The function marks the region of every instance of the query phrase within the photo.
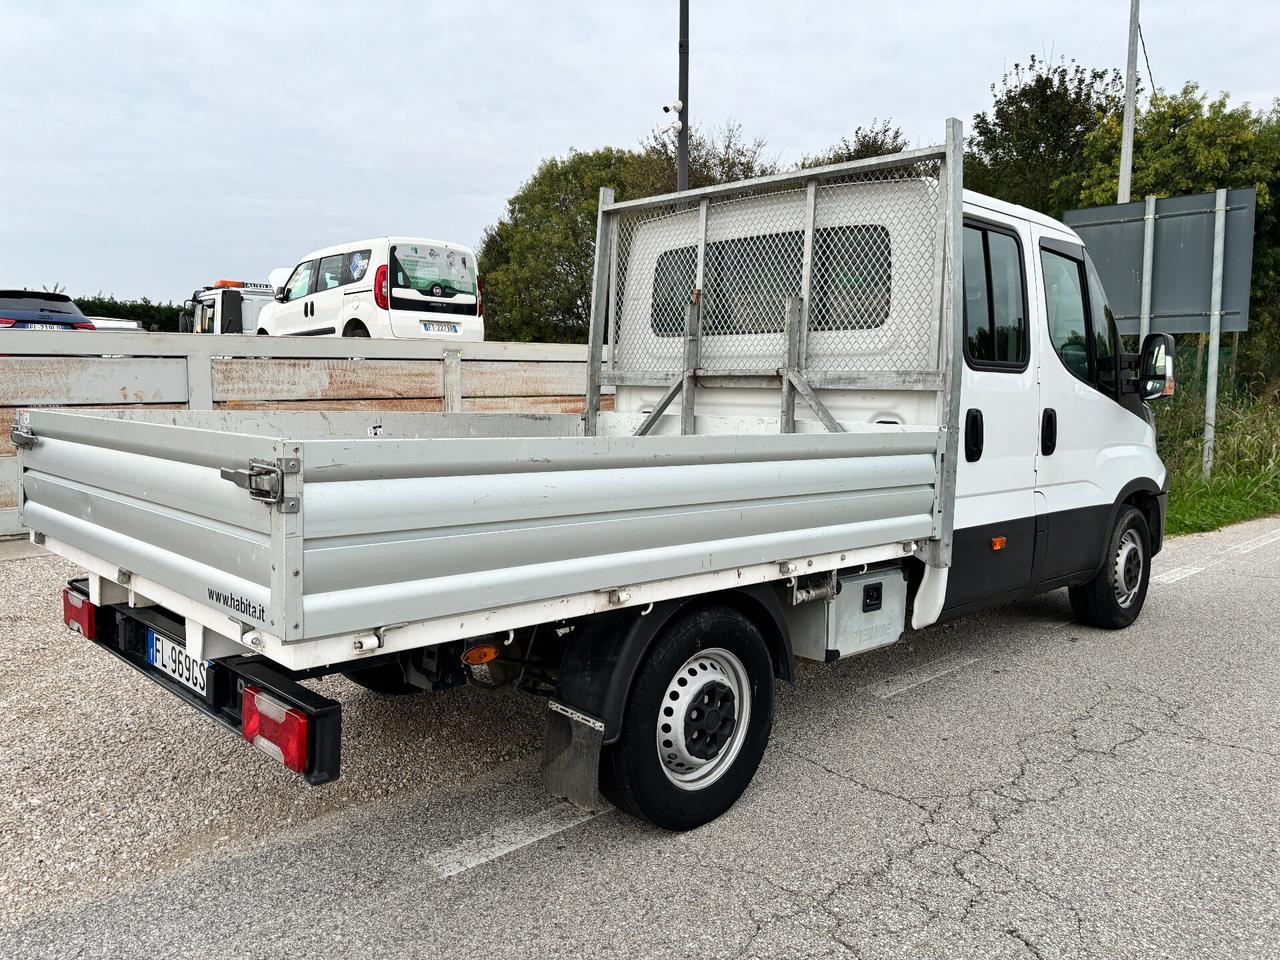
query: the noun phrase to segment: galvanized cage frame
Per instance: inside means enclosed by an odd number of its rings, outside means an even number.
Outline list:
[[[959,410],[958,397],[962,303],[957,259],[962,237],[962,124],[951,117],[943,144],[900,153],[618,203],[608,187],[600,190],[590,323],[585,425],[587,436],[598,433],[601,388],[605,385],[663,387],[665,392],[636,432],[648,434],[679,395],[681,434],[694,433],[695,387],[750,386],[780,390],[779,432],[795,432],[795,399],[799,397],[830,431],[844,429],[828,411],[817,392],[828,388],[927,391],[936,394],[939,426],[938,459],[939,479],[934,540],[926,560],[944,566],[950,559]],[[887,183],[921,185],[929,199],[933,235],[931,264],[926,278],[930,303],[912,305],[918,315],[926,315],[929,327],[917,324],[927,350],[908,363],[880,364],[837,357],[818,363],[811,352],[813,283],[819,213],[824,198],[842,191],[848,197]],[[753,357],[741,366],[709,347],[703,328],[708,261],[708,227],[720,210],[740,199],[755,199],[758,207],[774,206],[775,222],[792,223],[779,211],[794,197],[800,205],[799,226],[803,233],[799,290],[783,299],[780,328],[753,338],[776,349],[776,357]],[[619,255],[625,218],[647,213],[652,224],[668,217],[696,223],[694,285],[684,311],[683,337],[671,336],[660,344],[662,356],[653,358],[653,369],[637,369],[626,353],[627,345],[617,341],[621,293],[625,284],[626,261]],[[612,342],[605,360],[606,333]]]

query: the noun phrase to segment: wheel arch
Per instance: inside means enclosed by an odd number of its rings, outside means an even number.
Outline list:
[[[1168,475],[1162,485],[1147,477],[1136,478],[1128,482],[1120,491],[1113,504],[1108,518],[1107,531],[1113,530],[1120,513],[1126,506],[1133,506],[1143,514],[1149,528],[1152,556],[1158,554],[1162,546],[1165,514],[1168,491]],[[1104,546],[1103,556],[1100,556],[1094,574],[1101,570],[1107,558]]]
[[[604,723],[604,744],[616,742],[633,679],[643,656],[664,628],[679,614],[701,606],[718,605],[733,607],[754,623],[761,632],[769,648],[775,677],[793,683],[794,661],[791,640],[780,600],[770,584],[757,584],[719,592],[659,602],[648,608],[636,608],[593,616],[578,625],[565,650],[552,700]]]

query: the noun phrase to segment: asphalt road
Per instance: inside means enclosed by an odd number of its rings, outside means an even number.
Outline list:
[[[783,689],[770,749],[749,793],[722,819],[685,835],[662,833],[613,812],[592,816],[546,798],[537,780],[538,705],[470,690],[390,704],[334,679],[325,689],[345,701],[344,778],[330,788],[309,789],[60,629],[55,601],[65,563],[47,558],[0,562],[0,889],[4,902],[0,957],[32,957],[734,957],[1280,957],[1280,518],[1169,542],[1138,625],[1114,634],[1072,624],[1063,592],[915,635],[893,648],[833,666],[805,665],[794,688]]]

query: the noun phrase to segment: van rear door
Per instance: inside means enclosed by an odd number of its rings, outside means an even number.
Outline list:
[[[390,249],[390,309],[393,332],[398,336],[447,336],[467,333],[475,327],[479,307],[474,256],[470,251],[460,250],[447,245],[406,242],[393,244]]]

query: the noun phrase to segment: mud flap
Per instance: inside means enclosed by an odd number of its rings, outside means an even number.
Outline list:
[[[609,805],[600,795],[598,785],[599,765],[604,735],[604,722],[552,700],[549,704],[544,739],[542,768],[545,787],[553,795],[565,798],[575,805],[588,810],[603,810]]]

